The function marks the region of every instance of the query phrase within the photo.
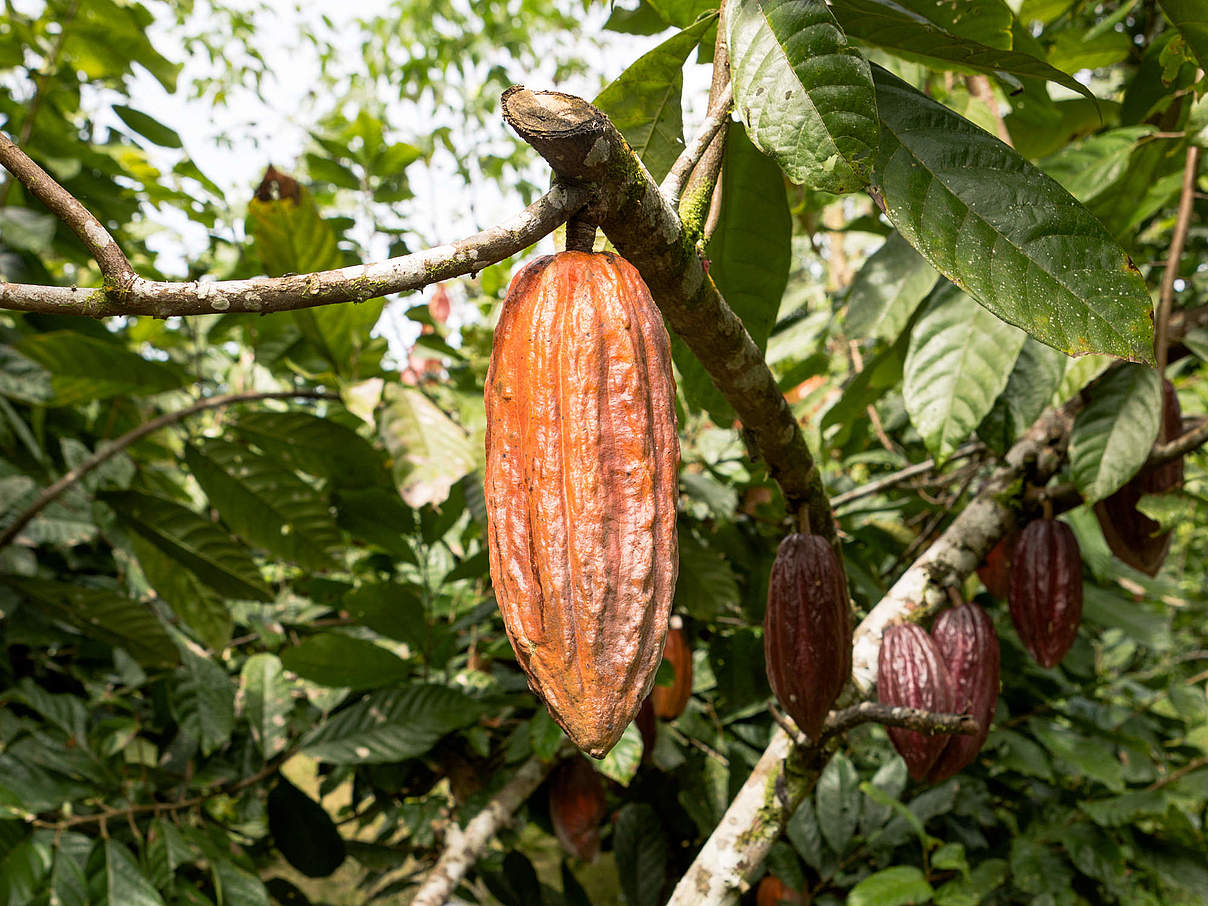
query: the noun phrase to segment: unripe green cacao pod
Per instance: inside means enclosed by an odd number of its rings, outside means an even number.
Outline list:
[[[878,699],[882,704],[909,707],[935,713],[954,713],[955,695],[949,670],[936,644],[928,633],[917,624],[896,624],[885,630],[878,658]],[[916,780],[925,780],[950,738],[945,735],[927,736],[914,731],[895,727],[886,727],[891,741],[905,761],[910,776]]]
[[[1052,668],[1060,662],[1074,643],[1081,618],[1083,595],[1082,559],[1077,541],[1069,525],[1053,519],[1037,519],[1026,526],[1021,533],[1015,548],[1009,597],[1009,610],[1018,635],[1033,659],[1043,667]]]
[[[764,631],[766,671],[773,693],[789,716],[812,739],[817,739],[827,714],[850,677],[852,660],[850,620],[845,580],[840,562],[830,544],[819,535],[791,534],[781,542],[771,571]]]
[[[967,713],[977,721],[980,730],[974,735],[955,734],[950,737],[928,775],[930,781],[937,782],[953,776],[973,761],[985,743],[996,709],[1000,672],[1000,649],[993,622],[983,609],[973,603],[966,603],[945,611],[936,619],[931,635],[949,671],[953,687],[955,713]]]

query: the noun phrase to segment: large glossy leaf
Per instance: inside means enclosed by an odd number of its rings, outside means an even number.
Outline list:
[[[1192,51],[1202,69],[1208,70],[1208,9],[1201,0],[1159,0],[1159,5],[1176,27],[1183,38]]]
[[[328,567],[334,563],[330,551],[340,543],[341,536],[326,499],[279,460],[252,452],[244,446],[226,440],[210,439],[200,447],[188,445],[185,452],[186,464],[226,523],[235,533],[272,554],[313,569]]]
[[[284,676],[284,668],[279,658],[273,654],[261,652],[250,656],[242,668],[240,684],[245,715],[255,740],[265,758],[269,758],[284,750],[288,741],[287,718],[292,707],[291,684]]]
[[[181,568],[177,560],[138,533],[131,533],[129,537],[131,546],[148,583],[172,609],[180,620],[190,628],[205,646],[220,651],[230,641],[233,621],[225,599],[221,594],[201,581],[193,571]]]
[[[233,423],[234,431],[240,436],[304,472],[326,478],[339,488],[354,488],[382,484],[385,480],[383,457],[371,444],[350,428],[333,420],[298,411],[278,412],[260,409],[241,413]]]
[[[478,720],[482,707],[461,692],[444,686],[415,685],[402,689],[375,693],[339,713],[317,728],[305,741],[304,752],[321,761],[362,764],[400,761],[423,754],[443,735]]]
[[[322,633],[308,638],[300,644],[283,650],[281,654],[282,665],[300,676],[321,685],[357,689],[377,688],[392,685],[406,678],[412,672],[408,663],[383,647],[370,641],[339,633]]]
[[[346,594],[342,600],[342,606],[356,621],[382,635],[405,642],[414,648],[422,648],[428,635],[428,627],[422,600],[416,588],[399,583],[385,582],[381,583],[368,583]]]
[[[902,234],[939,270],[1002,319],[1070,355],[1103,352],[1139,361],[1152,361],[1152,303],[1139,271],[1106,231],[1066,190],[1002,142],[878,67],[875,76],[883,127],[874,183],[889,217]]]
[[[215,590],[230,597],[266,601],[272,599],[272,592],[261,577],[259,569],[247,550],[213,523],[177,503],[166,499],[131,491],[106,495],[105,499],[115,510],[125,525]]]
[[[1005,387],[1026,335],[974,303],[966,294],[949,285],[940,291],[914,327],[904,368],[904,395],[911,420],[937,462],[943,461],[983,419]]]
[[[684,148],[681,101],[683,63],[713,23],[713,19],[704,19],[681,31],[635,61],[595,99],[594,104],[606,114],[638,155],[656,182],[661,181]]]
[[[343,840],[330,816],[321,804],[312,799],[281,775],[268,796],[266,806],[269,830],[275,844],[290,865],[308,877],[325,877],[331,875],[345,859],[346,849]]]
[[[379,431],[383,442],[393,458],[393,473],[403,500],[413,507],[441,503],[447,498],[452,485],[476,467],[478,458],[464,428],[454,422],[418,389],[392,384],[385,389],[386,404],[379,421]]]
[[[755,145],[771,155],[793,182],[832,192],[857,190],[866,184],[877,144],[876,103],[867,61],[850,45],[823,0],[734,0],[727,8],[726,20],[736,107]]]
[[[1114,183],[1127,171],[1134,149],[1140,140],[1154,131],[1153,127],[1145,125],[1108,130],[1067,146],[1060,151],[1040,161],[1039,166],[1060,183],[1080,202],[1086,203],[1112,188]]]
[[[926,18],[950,33],[987,46],[1005,50],[1012,48],[1012,9],[1002,0],[962,0],[958,3],[935,2],[935,0],[897,0],[899,5]]]
[[[142,872],[138,864],[124,844],[112,839],[106,839],[104,843],[105,859],[105,889],[108,903],[126,906],[164,906],[164,902],[158,892]]]
[[[847,333],[854,338],[875,337],[894,343],[919,305],[932,289],[938,277],[934,268],[899,234],[895,232],[865,262],[855,276],[848,292]]]
[[[179,662],[178,651],[162,622],[149,605],[132,600],[114,591],[77,586],[54,581],[13,577],[3,577],[5,581],[50,618],[64,622],[88,636],[125,649],[138,662],[147,666],[171,666]]]
[[[40,365],[50,373],[55,405],[68,405],[96,399],[104,399],[116,396],[145,396],[179,388],[186,382],[185,376],[173,366],[148,360],[112,342],[108,342],[74,331],[67,330],[32,335],[24,338],[15,348],[24,356]]]
[[[852,888],[847,900],[847,906],[902,906],[930,902],[933,892],[921,870],[912,866],[895,866],[877,872],[865,878]]]
[[[985,45],[947,31],[915,12],[892,0],[836,0],[833,8],[836,17],[845,30],[854,37],[872,44],[891,49],[911,58],[933,58],[963,69],[991,73],[1006,73],[1019,77],[1032,77],[1056,82],[1087,97],[1094,97],[1087,88],[1067,73],[1026,53]]]
[[[1127,365],[1112,370],[1089,389],[1090,399],[1085,409],[1076,416],[1070,440],[1070,463],[1073,479],[1089,504],[1115,492],[1135,474],[1146,459],[1158,435],[1162,410],[1162,392],[1159,377],[1153,369],[1134,365]]]

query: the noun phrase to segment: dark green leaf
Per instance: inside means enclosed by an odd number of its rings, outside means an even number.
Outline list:
[[[933,890],[920,869],[910,866],[896,866],[875,873],[865,878],[852,889],[847,899],[847,906],[903,906],[931,902]]]
[[[187,645],[182,653],[182,662],[174,692],[178,720],[199,740],[202,753],[207,755],[223,747],[229,740],[235,724],[235,688],[223,667],[204,654]]]
[[[164,902],[154,887],[143,873],[125,845],[110,838],[104,842],[105,854],[106,888],[107,902],[112,906],[164,906]]]
[[[646,803],[631,803],[621,808],[617,814],[614,829],[614,849],[622,894],[628,906],[658,906],[662,901],[661,896],[666,877],[668,842],[656,812]]]
[[[107,342],[73,331],[56,331],[24,337],[16,347],[21,354],[39,364],[51,374],[55,405],[64,406],[91,400],[122,396],[138,396],[151,395],[178,388],[186,382],[183,374],[170,365],[149,361],[113,342]]]
[[[183,144],[177,132],[161,123],[158,120],[143,112],[124,105],[114,104],[111,109],[128,127],[154,144],[169,148],[182,148]]]
[[[411,668],[406,662],[385,648],[370,641],[338,633],[322,633],[308,638],[300,644],[282,651],[281,658],[284,667],[304,678],[321,685],[357,689],[379,688],[396,684],[411,674]]]
[[[129,539],[135,555],[148,583],[172,609],[180,620],[191,629],[202,643],[215,650],[222,650],[230,640],[233,626],[232,617],[225,598],[218,592],[206,585],[191,570],[181,569],[178,561],[138,533],[130,533]]]
[[[1086,500],[1092,503],[1110,495],[1126,483],[1144,463],[1158,435],[1162,409],[1161,381],[1154,369],[1139,365],[1126,365],[1112,370],[1090,388],[1088,405],[1076,417],[1070,439],[1070,466],[1073,478]]]
[[[361,488],[384,483],[383,457],[372,445],[353,430],[333,420],[298,411],[278,412],[260,409],[241,413],[232,425],[235,433],[272,455],[307,473],[326,478],[340,488]]]
[[[824,768],[818,781],[815,793],[816,806],[815,811],[822,836],[837,855],[843,855],[851,841],[859,821],[861,800],[860,783],[856,769],[845,755],[837,753]]]
[[[935,285],[938,275],[928,262],[917,253],[899,233],[893,232],[882,246],[867,259],[854,278],[847,295],[847,331],[854,338],[873,337],[895,342],[919,305]]]
[[[342,601],[344,607],[355,620],[380,634],[406,643],[414,649],[423,649],[429,637],[429,629],[423,603],[417,591],[413,587],[396,583],[375,583],[364,585],[346,594]]]
[[[290,865],[309,878],[330,876],[345,860],[345,844],[331,818],[325,809],[286,779],[284,775],[278,775],[277,782],[267,797],[267,813],[269,830],[275,844]]]

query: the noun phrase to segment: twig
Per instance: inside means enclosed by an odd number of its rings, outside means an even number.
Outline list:
[[[961,485],[944,506],[938,509],[928,520],[926,525],[894,561],[883,575],[892,575],[902,563],[910,560],[928,541],[931,535],[949,515],[968,489],[977,473],[977,466],[972,467],[964,477]]]
[[[1184,456],[1208,442],[1208,417],[1204,417],[1192,427],[1167,443],[1155,445],[1146,461],[1145,468],[1159,466]]]
[[[1208,754],[1197,758],[1189,762],[1173,772],[1160,778],[1149,785],[1146,789],[1150,791],[1156,790],[1175,782],[1184,776],[1208,764]]]
[[[514,812],[540,785],[553,768],[555,762],[546,762],[534,756],[522,765],[516,773],[479,813],[461,830],[455,822],[450,823],[446,836],[445,849],[411,902],[411,906],[442,906],[448,902],[458,884],[484,851],[493,837],[512,820]]]
[[[1168,359],[1169,325],[1173,305],[1174,287],[1181,261],[1193,209],[1196,177],[1199,154],[1199,147],[1190,143],[1186,152],[1183,180],[1175,227],[1160,289],[1158,314],[1155,332],[1155,353],[1159,375],[1164,375]]]
[[[982,101],[988,108],[995,123],[995,131],[998,138],[1005,144],[1013,146],[1010,134],[999,111],[997,101],[988,77],[983,74],[966,75],[966,82],[970,95],[974,98]]]
[[[429,284],[478,271],[522,251],[560,225],[586,203],[592,191],[584,186],[556,186],[519,214],[495,226],[454,243],[374,263],[312,273],[225,281],[162,282],[143,279],[134,272],[118,245],[93,215],[1,133],[0,160],[27,188],[76,232],[99,264],[106,283],[101,289],[0,283],[0,309],[101,317],[117,315],[147,315],[159,318],[219,313],[288,311],[344,302],[357,302],[421,288]]]
[[[733,103],[732,86],[727,83],[716,105],[710,104],[710,112],[703,125],[701,130],[676,160],[671,170],[660,185],[660,191],[674,204],[678,204],[684,185],[694,169],[699,163],[715,137],[729,121]]]
[[[699,244],[703,246],[708,243],[719,221],[723,194],[719,179],[726,147],[729,128],[719,131],[710,144],[688,179],[684,195],[693,202],[686,206],[696,209],[685,227],[691,234],[699,234]],[[732,96],[727,35],[727,0],[721,0],[719,6],[708,108],[711,113],[715,111],[724,95]],[[707,199],[708,204],[702,225],[700,217]],[[684,211],[686,205],[679,205],[680,212]]]
[[[927,474],[936,468],[934,460],[929,458],[923,462],[909,466],[883,477],[867,483],[850,491],[835,495],[831,499],[831,504],[836,510],[844,505],[875,494],[919,476]],[[978,454],[985,449],[984,444],[977,442],[971,442],[960,447],[948,457],[948,461],[952,462]]]
[[[970,715],[938,713],[907,707],[893,706],[867,701],[842,710],[833,711],[828,715],[821,736],[822,742],[864,723],[872,722],[911,730],[927,736],[946,734],[976,734],[980,728],[976,720]]]
[[[225,395],[202,400],[188,407],[164,414],[133,429],[102,448],[43,490],[36,500],[0,532],[0,549],[11,543],[25,526],[70,487],[115,455],[145,436],[204,410],[238,403],[270,399],[294,399],[298,398],[339,399],[338,395],[326,391],[306,390],[272,392],[251,392]]]

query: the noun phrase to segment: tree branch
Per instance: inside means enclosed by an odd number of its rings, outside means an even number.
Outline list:
[[[68,489],[105,462],[143,437],[199,412],[236,403],[272,399],[286,399],[309,398],[339,400],[339,396],[330,392],[311,390],[272,392],[246,392],[209,398],[182,409],[164,414],[141,425],[100,448],[90,457],[62,476],[47,488],[0,533],[0,550],[12,542],[26,525]]]
[[[975,719],[971,715],[935,713],[913,708],[888,705],[867,701],[839,711],[833,711],[828,715],[820,739],[824,742],[861,724],[871,722],[907,729],[929,736],[944,734],[976,734],[980,728]]]
[[[729,122],[733,103],[732,86],[727,82],[716,105],[711,107],[711,111],[704,123],[701,130],[676,160],[671,170],[660,185],[660,191],[672,202],[678,204],[685,182],[699,163],[717,135]]]
[[[596,221],[620,253],[639,270],[671,328],[686,342],[739,416],[782,489],[791,513],[807,507],[812,529],[834,543],[836,537],[832,514],[818,470],[795,418],[760,351],[703,268],[694,240],[683,228],[674,206],[662,195],[623,138],[602,113],[582,99],[557,92],[533,92],[516,85],[503,94],[504,117],[520,136],[543,156],[560,179],[570,185],[592,185],[599,193],[589,206],[588,216]]]
[[[411,902],[411,906],[442,906],[448,902],[457,886],[484,851],[496,834],[511,822],[514,812],[540,785],[552,770],[555,762],[545,762],[535,756],[524,763],[504,786],[476,816],[461,830],[455,822],[450,823],[446,837],[446,847]]]
[[[1182,186],[1175,227],[1160,288],[1158,313],[1155,334],[1155,352],[1159,376],[1164,374],[1168,358],[1168,338],[1174,291],[1174,284],[1177,277],[1189,228],[1194,202],[1196,175],[1198,167],[1199,147],[1190,143],[1186,152]]]
[[[1204,417],[1193,426],[1166,443],[1155,445],[1146,462],[1144,468],[1150,468],[1162,465],[1174,460],[1178,459],[1208,443],[1208,417]]]
[[[98,317],[121,315],[147,315],[160,318],[229,312],[269,313],[347,302],[360,302],[394,293],[413,291],[432,283],[476,272],[523,250],[558,227],[586,203],[591,194],[589,188],[556,186],[510,220],[454,243],[379,262],[314,273],[224,281],[162,282],[139,278],[117,244],[95,217],[1,133],[0,160],[24,185],[77,233],[98,263],[106,285],[97,289],[0,283],[0,309]]]
[[[870,496],[919,476],[927,474],[936,468],[934,460],[929,458],[923,462],[912,465],[873,481],[863,484],[859,487],[832,497],[831,504],[835,509],[865,497]],[[984,443],[972,442],[961,446],[949,456],[947,462],[951,462],[976,455],[985,449]]]

